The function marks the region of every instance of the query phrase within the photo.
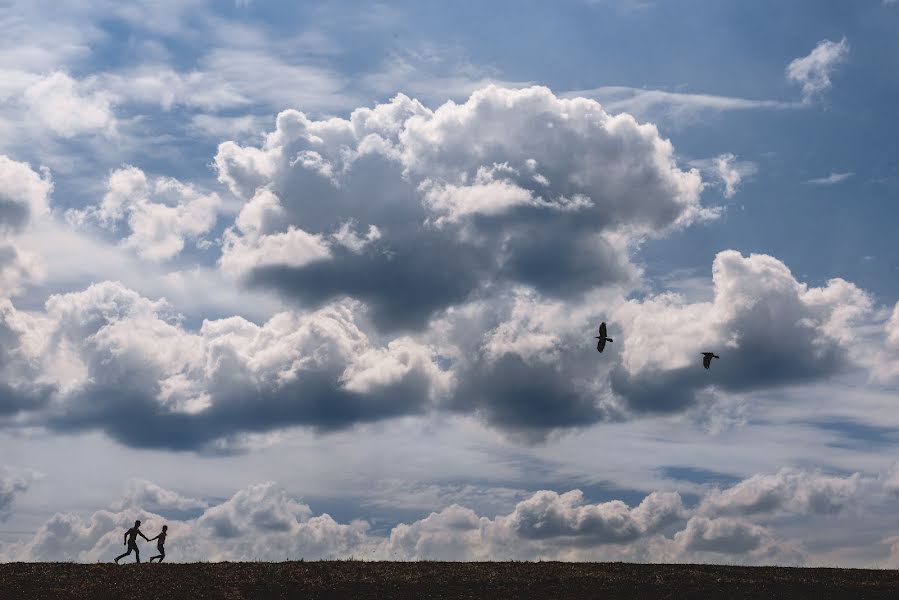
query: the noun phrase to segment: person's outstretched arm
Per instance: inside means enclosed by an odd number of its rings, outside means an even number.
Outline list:
[[[145,539],[145,540],[150,541],[142,532],[138,530],[138,534]]]
[[[153,538],[148,539],[147,541],[151,541],[155,540],[160,536],[158,535]]]

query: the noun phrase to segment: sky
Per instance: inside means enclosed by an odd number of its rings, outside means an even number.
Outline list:
[[[130,2],[0,2],[0,464],[0,561],[108,561],[121,551],[122,532],[139,518],[149,538],[168,524],[168,561],[348,558],[403,560],[605,560],[894,568],[899,566],[899,248],[895,237],[899,192],[899,3],[889,0],[716,2],[709,0],[589,0],[426,3],[140,0]],[[603,320],[613,340],[598,354],[593,336]],[[720,355],[706,371],[702,351]]]

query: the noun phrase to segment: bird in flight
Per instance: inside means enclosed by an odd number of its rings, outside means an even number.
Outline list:
[[[601,353],[605,346],[606,342],[613,342],[612,338],[607,338],[607,330],[605,322],[601,322],[599,329],[599,336],[596,336],[597,341],[597,351]]]
[[[703,358],[703,365],[705,369],[709,369],[713,358],[721,358],[712,352],[702,352]]]

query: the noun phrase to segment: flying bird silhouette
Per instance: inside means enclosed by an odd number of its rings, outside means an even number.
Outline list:
[[[705,369],[709,369],[713,358],[721,358],[712,352],[702,352],[703,357],[703,365]]]
[[[599,336],[595,336],[598,340],[597,345],[597,351],[601,353],[605,346],[606,342],[613,342],[612,338],[607,338],[607,330],[605,322],[601,322],[599,329]]]

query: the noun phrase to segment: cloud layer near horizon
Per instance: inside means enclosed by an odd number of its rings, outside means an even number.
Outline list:
[[[131,480],[120,503],[87,516],[59,513],[44,523],[30,540],[0,545],[0,558],[27,561],[70,560],[82,562],[107,561],[121,550],[122,532],[140,518],[143,531],[152,535],[164,524],[169,525],[168,559],[178,562],[233,560],[264,560],[342,558],[353,557],[368,560],[604,560],[773,564],[804,564],[807,552],[799,541],[777,536],[778,519],[787,516],[834,518],[844,512],[879,504],[896,491],[890,472],[872,477],[856,473],[845,477],[824,475],[818,472],[786,469],[771,475],[757,475],[724,488],[708,487],[697,504],[686,505],[677,492],[654,491],[632,506],[618,500],[590,504],[577,488],[562,494],[548,490],[536,491],[516,504],[511,512],[489,518],[458,504],[449,505],[418,520],[395,525],[383,535],[375,533],[364,519],[342,524],[327,514],[315,515],[308,505],[293,498],[273,482],[252,485],[215,504],[191,498],[144,480]],[[194,518],[166,518],[162,515],[189,509],[200,511]]]
[[[342,525],[327,514],[315,515],[307,505],[293,499],[272,482],[249,486],[221,503],[209,506],[146,481],[133,481],[117,506],[85,517],[61,512],[50,519],[26,542],[0,545],[0,556],[7,560],[41,561],[72,560],[83,562],[105,561],[120,550],[122,532],[140,518],[143,530],[151,535],[164,523],[169,525],[168,558],[182,563],[200,560],[262,560],[344,558],[408,560],[567,559],[620,555],[636,560],[651,560],[662,546],[666,556],[684,560],[701,552],[724,561],[741,560],[769,553],[768,560],[784,560],[774,539],[767,529],[736,517],[707,517],[686,508],[676,492],[652,492],[633,508],[618,500],[595,504],[587,503],[578,489],[563,494],[540,490],[517,504],[511,513],[488,518],[458,504],[450,505],[415,522],[398,524],[385,536],[374,534],[366,521],[357,520]],[[203,508],[200,515],[189,520],[167,519],[158,513],[187,508]],[[795,551],[790,559],[801,556]]]

